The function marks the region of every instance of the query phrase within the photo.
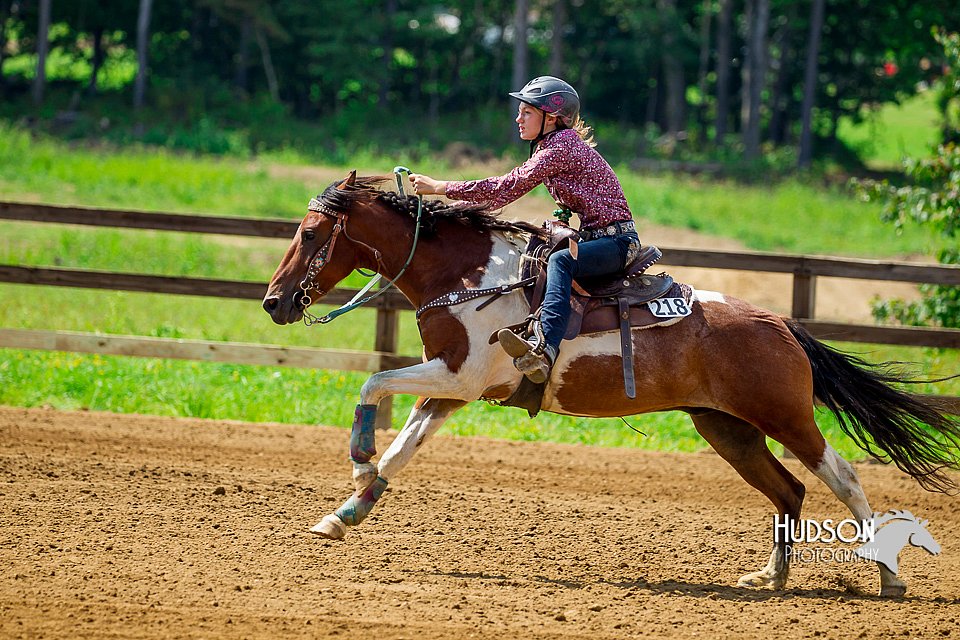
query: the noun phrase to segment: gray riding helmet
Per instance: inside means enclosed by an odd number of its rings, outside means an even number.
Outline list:
[[[567,127],[572,127],[579,113],[580,107],[580,99],[575,89],[568,83],[561,79],[551,76],[540,76],[530,81],[518,92],[510,92],[509,95],[523,102],[556,116]]]

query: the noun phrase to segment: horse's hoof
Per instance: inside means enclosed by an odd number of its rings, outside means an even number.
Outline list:
[[[378,471],[376,466],[371,463],[354,463],[353,476],[356,491],[362,492],[374,482],[378,476]]]
[[[738,581],[737,586],[742,587],[778,589],[782,589],[786,583],[786,579],[782,577],[774,575],[772,576],[764,571],[743,575]]]
[[[902,585],[895,585],[881,586],[879,594],[880,597],[887,597],[896,598],[903,597],[906,592],[906,584]]]
[[[320,523],[311,528],[310,532],[318,535],[326,539],[337,540],[344,538],[347,528],[345,524],[339,517],[333,514],[329,514],[322,519]]]

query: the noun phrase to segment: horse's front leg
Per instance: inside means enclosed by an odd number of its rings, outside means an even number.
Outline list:
[[[450,415],[469,401],[472,392],[460,378],[451,372],[441,360],[432,361],[398,370],[375,374],[364,384],[352,427],[350,448],[356,492],[335,512],[327,516],[310,531],[336,540],[345,536],[346,526],[356,526],[367,516],[386,488],[388,480],[409,462],[419,445],[437,430]],[[375,452],[375,425],[377,405],[382,398],[399,393],[445,396],[452,399],[428,399],[417,403],[402,431],[383,457],[378,468],[370,461]]]

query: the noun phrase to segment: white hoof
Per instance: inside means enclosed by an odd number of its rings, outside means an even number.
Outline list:
[[[881,586],[879,594],[880,597],[886,597],[899,598],[904,596],[906,592],[906,584],[894,584],[892,585]]]
[[[785,576],[779,575],[765,571],[761,571],[745,575],[740,578],[737,583],[739,587],[745,587],[775,589],[782,589],[785,585],[787,580]]]
[[[340,540],[345,536],[347,529],[346,524],[337,516],[333,514],[329,514],[322,519],[320,523],[311,528],[309,532],[319,535],[324,538],[334,540]]]
[[[354,466],[352,475],[356,491],[361,492],[371,485],[376,479],[378,475],[377,467],[372,463],[354,463]]]

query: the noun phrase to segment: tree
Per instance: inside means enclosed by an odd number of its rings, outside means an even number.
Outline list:
[[[817,88],[818,60],[824,17],[825,0],[813,0],[809,30],[803,88],[803,103],[801,111],[801,124],[802,128],[799,151],[798,164],[800,168],[809,167],[813,156],[813,111]]]
[[[49,45],[49,32],[51,17],[51,0],[40,0],[39,7],[39,23],[37,33],[37,65],[32,90],[32,97],[35,105],[40,105],[43,100],[46,81],[46,63]]]
[[[730,80],[732,56],[732,28],[733,0],[720,0],[720,12],[718,22],[716,75],[717,73],[716,94],[715,141],[718,146],[724,145],[728,126],[730,109]]]
[[[744,97],[742,105],[742,115],[745,159],[756,159],[760,153],[760,133],[761,122],[760,113],[761,99],[766,77],[767,63],[767,33],[769,24],[770,8],[769,0],[748,0],[747,41],[747,62],[744,66],[743,75]]]
[[[564,35],[567,25],[567,0],[553,0],[552,5],[552,32],[550,56],[549,69],[552,76],[561,77],[565,76],[564,63]]]
[[[933,158],[906,161],[904,167],[911,184],[896,188],[887,182],[863,181],[856,184],[864,200],[880,200],[883,204],[883,218],[899,227],[911,222],[928,225],[949,241],[947,246],[938,253],[938,260],[945,264],[960,264],[960,249],[956,240],[960,235],[960,146],[951,139],[939,145]],[[881,320],[891,318],[910,325],[933,325],[960,328],[960,286],[922,285],[921,290],[923,298],[918,302],[908,303],[902,300],[888,300],[874,306],[874,315]],[[946,72],[942,80],[946,103],[960,103],[960,34],[938,30],[935,37],[944,50]]]
[[[513,32],[514,43],[513,50],[513,61],[512,84],[518,91],[529,79],[529,56],[527,35],[529,22],[529,0],[515,0],[515,6]]]
[[[134,106],[136,110],[143,107],[148,69],[148,50],[149,30],[152,4],[152,0],[140,0],[137,24],[137,54],[138,68],[135,82],[134,97]]]

